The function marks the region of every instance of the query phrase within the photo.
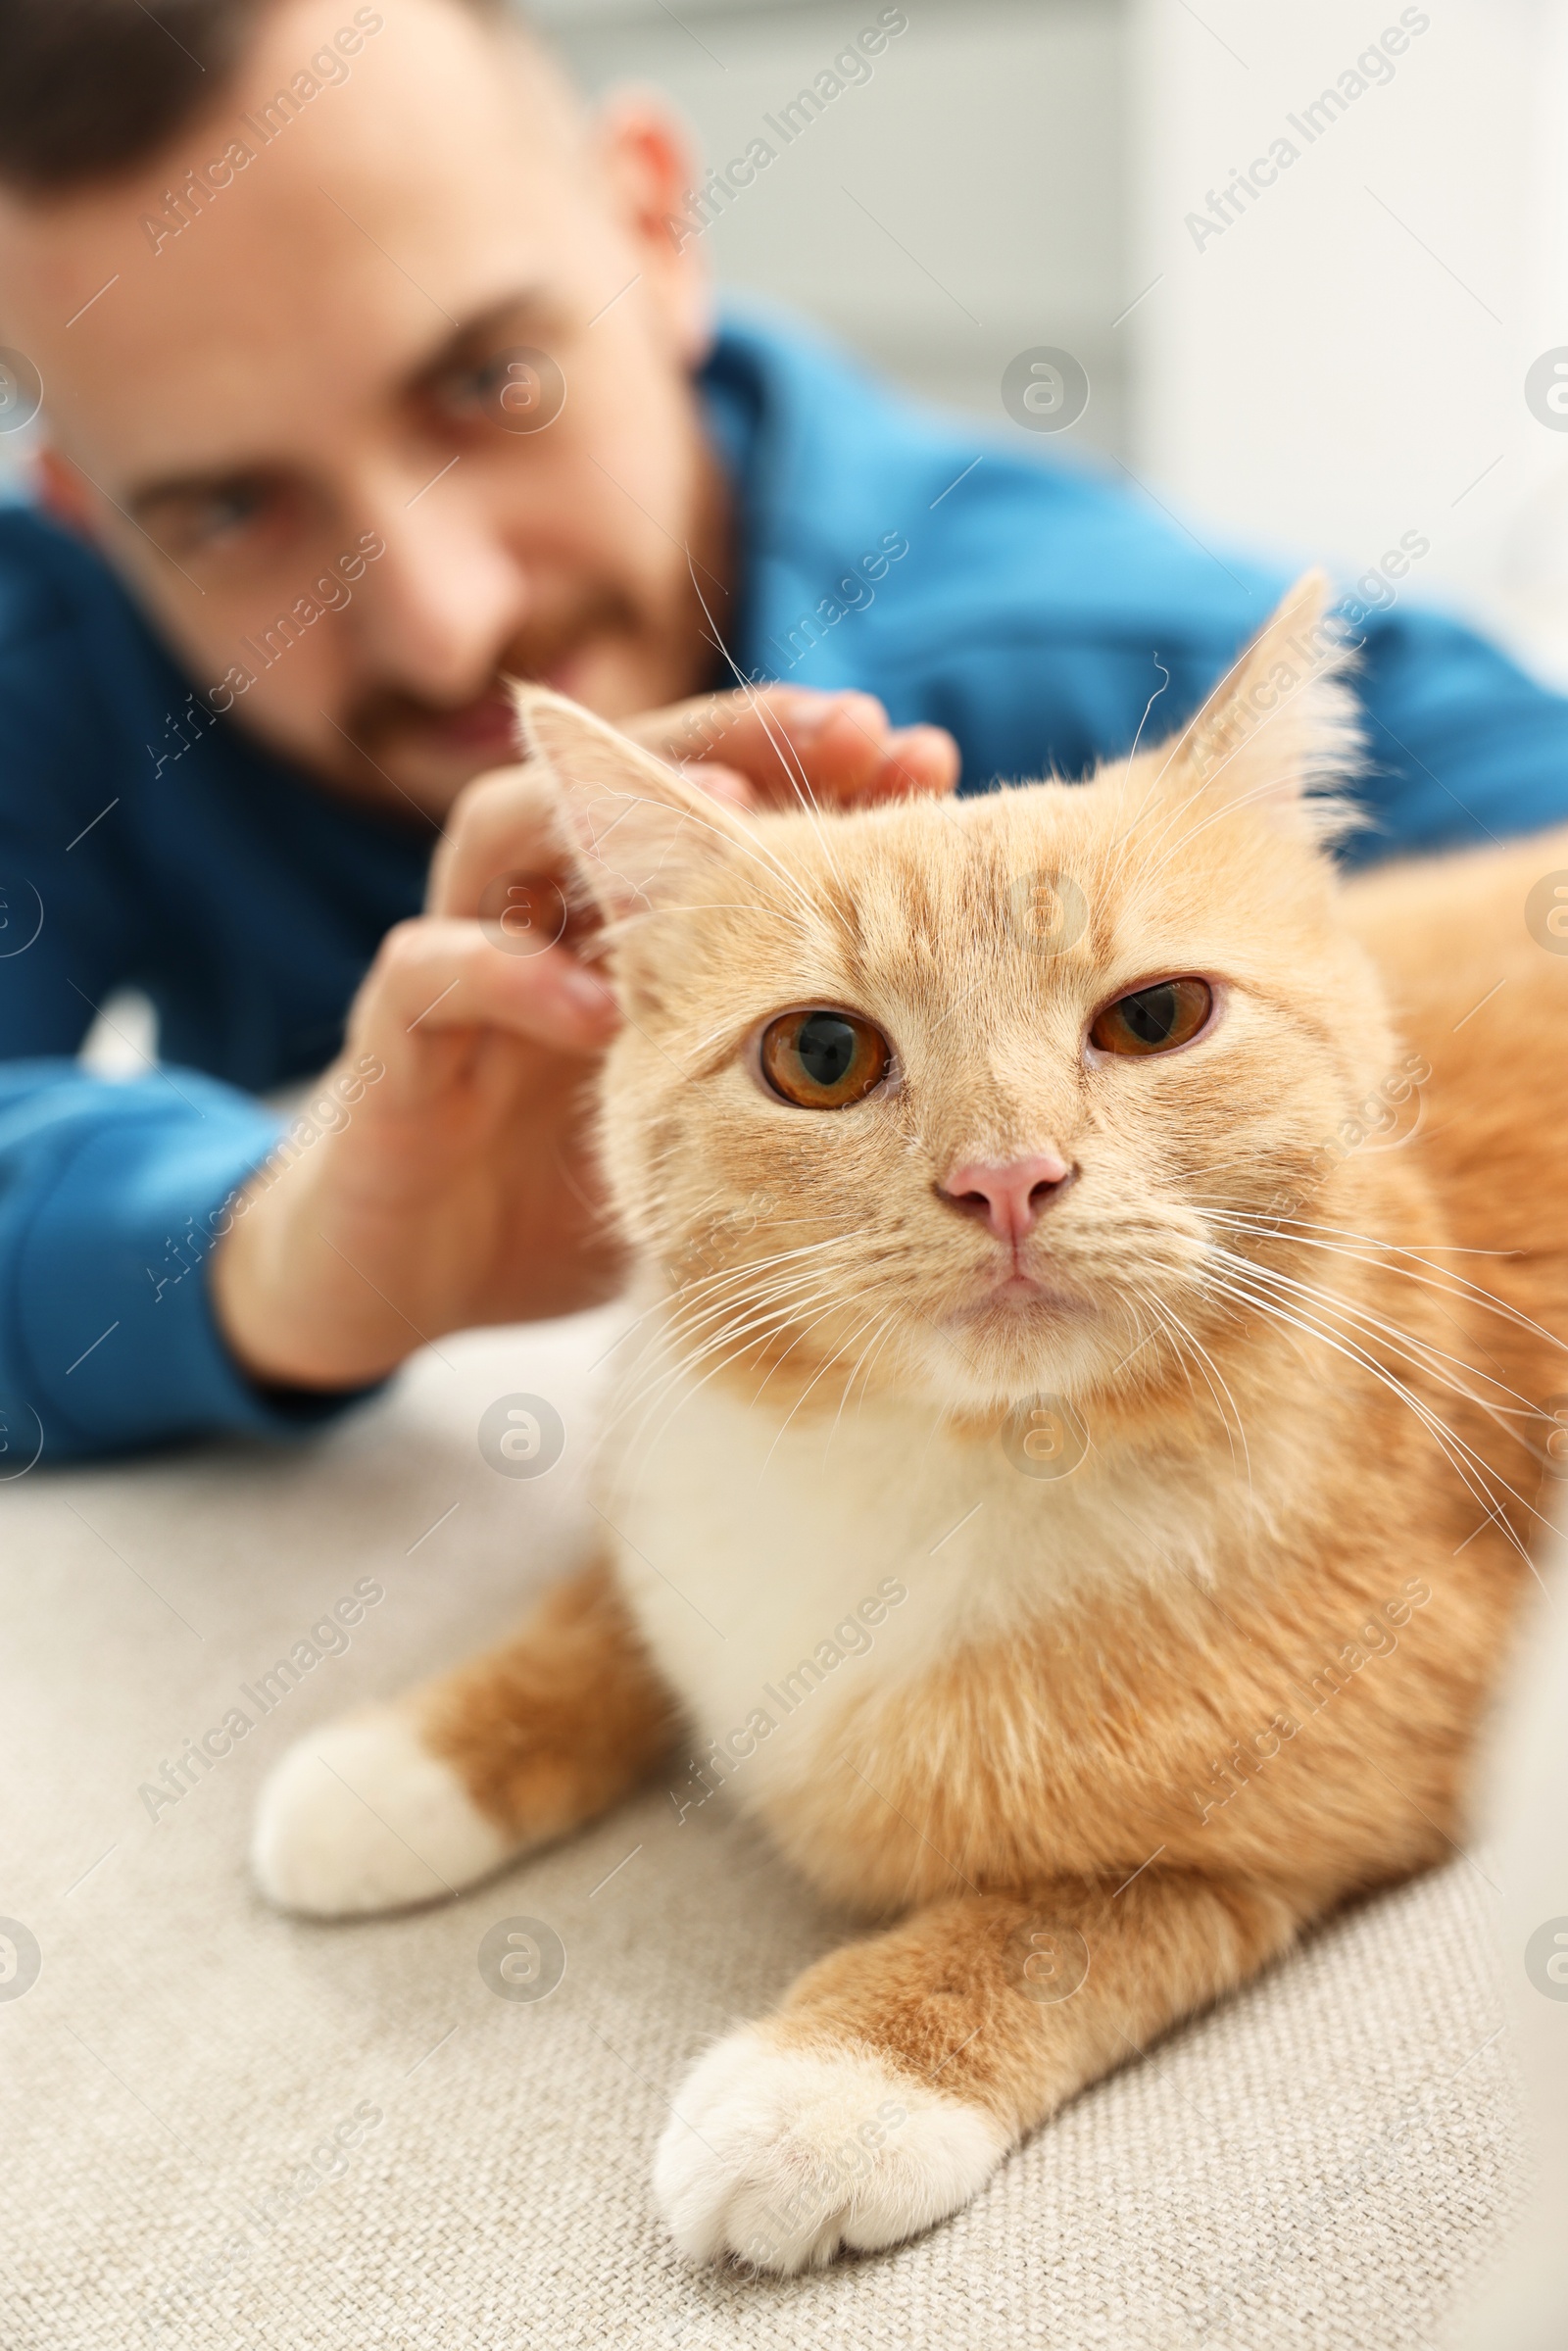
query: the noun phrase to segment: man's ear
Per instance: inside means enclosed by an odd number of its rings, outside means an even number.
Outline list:
[[[1237,808],[1258,806],[1325,841],[1355,820],[1342,791],[1359,763],[1362,742],[1358,706],[1345,676],[1353,656],[1341,621],[1330,612],[1331,584],[1324,573],[1314,570],[1298,581],[1165,756],[1174,785],[1201,791],[1205,804]]]
[[[628,238],[641,265],[644,283],[677,360],[690,371],[698,367],[710,352],[716,325],[710,260],[700,215],[688,202],[689,192],[702,180],[702,161],[687,129],[672,106],[648,89],[613,90],[597,107],[592,129],[601,166]]]
[[[94,509],[93,492],[83,476],[47,442],[37,451],[33,465],[38,502],[52,518],[77,530],[83,536],[96,537],[99,514]]]
[[[580,706],[547,688],[514,682],[511,683],[524,749],[554,784],[562,841],[587,894],[608,923],[701,897],[727,849],[747,846],[747,838],[724,806],[686,782],[676,771]]]

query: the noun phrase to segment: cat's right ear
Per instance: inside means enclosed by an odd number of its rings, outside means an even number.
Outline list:
[[[673,768],[569,699],[541,686],[511,683],[524,749],[554,785],[564,848],[588,896],[606,921],[616,922],[666,906],[687,903],[703,867],[711,867],[730,847],[744,846],[747,837],[725,806],[690,784]]]

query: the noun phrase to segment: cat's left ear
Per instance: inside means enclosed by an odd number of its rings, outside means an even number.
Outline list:
[[[1341,795],[1360,761],[1362,742],[1358,706],[1345,676],[1353,657],[1343,623],[1330,610],[1331,585],[1325,573],[1313,570],[1297,583],[1185,729],[1167,764],[1173,778],[1195,782],[1220,806],[1257,808],[1305,829],[1315,840],[1331,839],[1355,817]]]
[[[554,786],[562,844],[604,919],[613,921],[689,899],[700,866],[710,865],[746,838],[722,804],[688,783],[672,768],[582,707],[542,686],[512,683],[524,748]]]

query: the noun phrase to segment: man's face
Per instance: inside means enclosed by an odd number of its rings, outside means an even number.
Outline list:
[[[202,692],[283,754],[355,794],[440,815],[466,779],[512,750],[502,673],[543,678],[612,717],[658,706],[709,682],[698,589],[725,627],[727,568],[723,498],[689,382],[709,334],[704,281],[664,226],[691,171],[679,137],[653,106],[630,104],[590,126],[539,53],[447,0],[405,0],[385,11],[330,0],[279,0],[235,83],[149,168],[85,193],[39,203],[0,195],[0,340],[24,350],[43,376],[53,496],[95,534]],[[194,170],[212,192],[172,213],[163,201]]]

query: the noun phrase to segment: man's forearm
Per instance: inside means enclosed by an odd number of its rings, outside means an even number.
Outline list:
[[[186,1070],[164,1071],[132,1084],[112,1084],[87,1076],[71,1060],[38,1060],[0,1067],[0,1397],[6,1424],[0,1477],[31,1460],[84,1456],[221,1429],[285,1435],[328,1416],[343,1398],[297,1399],[269,1392],[247,1378],[224,1345],[211,1310],[207,1275],[228,1203],[277,1140],[278,1121],[245,1096]]]

